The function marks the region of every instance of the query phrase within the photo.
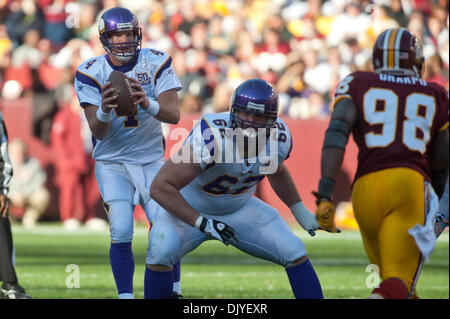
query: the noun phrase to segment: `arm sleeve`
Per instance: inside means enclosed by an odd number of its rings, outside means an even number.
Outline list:
[[[74,84],[78,99],[81,106],[84,107],[85,104],[89,104],[97,106],[101,106],[102,98],[101,90],[101,86],[99,82],[92,77],[84,73],[77,71],[75,77]]]
[[[194,156],[199,163],[202,169],[206,169],[210,166],[215,164],[215,159],[219,152],[216,135],[219,133],[212,129],[208,123],[205,118],[201,118],[197,123],[187,138],[185,143],[190,143]]]
[[[288,127],[285,123],[280,120],[277,124],[278,132],[277,137],[278,135],[278,163],[280,164],[286,160],[290,157],[293,146],[292,136]]]

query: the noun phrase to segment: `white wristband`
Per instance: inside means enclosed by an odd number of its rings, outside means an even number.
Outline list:
[[[110,122],[112,119],[113,114],[112,113],[111,111],[108,113],[103,112],[102,108],[100,107],[98,107],[96,114],[97,119],[101,122],[106,123]]]
[[[200,227],[204,218],[204,217],[200,215],[195,222],[194,225],[197,229],[200,229]]]
[[[150,99],[149,100],[149,107],[146,109],[144,110],[146,111],[152,115],[152,116],[156,116],[158,114],[160,107],[158,102],[154,100]]]

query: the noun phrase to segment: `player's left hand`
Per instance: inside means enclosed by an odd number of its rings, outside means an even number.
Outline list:
[[[315,231],[320,228],[318,227],[320,226],[314,215],[310,212],[309,211],[302,202],[298,202],[290,207],[291,211],[299,224],[305,230],[312,236],[315,236]]]
[[[133,104],[137,107],[139,105],[144,109],[148,109],[149,105],[149,101],[147,95],[140,84],[139,84],[138,80],[129,77],[128,79],[130,80],[130,85],[133,89],[132,95],[134,102]]]

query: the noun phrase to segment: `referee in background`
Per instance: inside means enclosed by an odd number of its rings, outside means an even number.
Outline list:
[[[1,111],[0,111],[0,282],[3,282],[0,292],[0,298],[11,299],[30,299],[32,296],[27,295],[24,289],[19,285],[13,262],[13,243],[10,220],[8,216],[10,201],[7,196],[9,183],[11,179],[13,171],[8,152],[8,140],[6,128]]]

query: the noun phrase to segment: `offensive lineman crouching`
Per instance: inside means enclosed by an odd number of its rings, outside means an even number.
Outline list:
[[[196,248],[204,241],[210,239],[218,239],[227,245],[231,244],[237,248],[253,256],[271,261],[285,267],[295,298],[323,299],[321,285],[309,260],[303,242],[297,237],[276,210],[259,199],[253,196],[257,183],[267,176],[272,187],[283,202],[287,205],[301,226],[312,236],[319,226],[314,216],[305,207],[288,170],[283,163],[289,156],[292,146],[292,142],[289,130],[285,123],[277,117],[278,107],[278,96],[267,82],[259,79],[252,79],[241,84],[235,91],[232,99],[231,112],[204,115],[194,128],[179,153],[187,147],[197,160],[177,163],[171,159],[165,163],[155,178],[151,188],[151,197],[157,201],[155,218],[149,241],[151,245],[147,262],[150,271],[150,295],[154,298],[169,298],[171,294],[172,280],[171,273],[172,265],[183,256]],[[248,147],[243,149],[243,162],[214,161],[217,156],[227,156],[222,151],[226,138],[226,134],[203,134],[209,129],[241,129]],[[264,174],[264,167],[270,164],[260,159],[258,152],[265,147],[257,144],[256,158],[251,158],[249,150],[255,143],[255,135],[247,130],[251,128],[259,134],[265,134],[273,127],[278,128],[277,151],[271,159],[278,164],[272,174]]]

